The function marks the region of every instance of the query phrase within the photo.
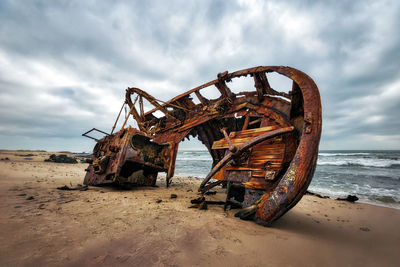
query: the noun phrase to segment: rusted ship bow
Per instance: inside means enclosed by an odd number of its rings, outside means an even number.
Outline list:
[[[321,129],[321,104],[318,88],[311,78],[304,73],[293,68],[280,66],[266,66],[246,69],[230,73],[226,72],[218,74],[217,79],[190,90],[166,102],[160,100],[137,88],[127,88],[125,103],[131,108],[120,131],[108,134],[97,142],[84,181],[86,185],[96,185],[110,183],[125,185],[155,185],[158,172],[166,172],[167,186],[173,176],[179,143],[187,136],[197,137],[207,148],[213,159],[211,170],[200,186],[199,192],[204,193],[218,184],[227,184],[227,200],[243,207],[236,215],[244,219],[254,219],[258,224],[268,225],[286,212],[299,201],[310,183],[316,166]],[[274,72],[292,80],[290,91],[281,92],[271,87],[267,77]],[[241,79],[251,79],[253,88],[243,88],[243,92],[233,93],[229,86]],[[126,125],[127,119],[131,114],[136,122],[138,129]],[[206,97],[202,92],[208,89],[215,89],[216,98]],[[150,104],[152,109],[144,111]]]

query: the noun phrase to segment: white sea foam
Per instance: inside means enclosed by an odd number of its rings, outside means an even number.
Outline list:
[[[360,158],[342,157],[340,157],[335,158],[329,158],[327,159],[323,158],[319,158],[317,164],[322,166],[326,165],[339,166],[360,166],[369,167],[388,168],[392,167],[395,165],[399,165],[400,167],[400,160],[394,159],[390,159],[368,158]]]
[[[354,153],[325,153],[321,152],[320,151],[319,156],[329,157],[346,156],[362,156],[371,155],[371,153],[364,152]]]
[[[193,157],[179,157],[178,155],[177,160],[178,161],[208,161],[212,162],[212,160],[211,156],[198,156],[194,155]]]
[[[326,195],[332,198],[343,197],[341,196],[346,196],[350,193],[348,191],[340,190],[336,190],[332,188],[316,186],[315,187],[312,183],[309,187],[309,191],[316,193],[318,193],[322,195]]]

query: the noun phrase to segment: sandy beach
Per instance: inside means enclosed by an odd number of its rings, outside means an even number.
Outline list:
[[[164,179],[160,177],[156,187],[145,187],[126,190],[110,187],[91,187],[86,191],[64,191],[55,189],[63,185],[72,186],[82,183],[87,163],[67,164],[43,162],[52,153],[36,151],[0,151],[0,158],[10,158],[0,161],[0,213],[0,266],[220,266],[398,266],[398,253],[400,249],[400,210],[359,203],[350,203],[306,195],[292,210],[268,228],[260,226],[251,221],[243,221],[234,217],[236,210],[224,211],[221,205],[209,205],[207,211],[191,208],[190,200],[197,197],[196,190],[201,180],[191,177],[174,177],[170,188],[166,189]],[[224,189],[218,187],[216,196],[207,196],[211,200],[225,200]],[[171,198],[171,194],[176,194],[178,198]]]

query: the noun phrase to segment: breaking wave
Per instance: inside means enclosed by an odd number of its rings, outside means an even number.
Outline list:
[[[364,156],[371,155],[371,153],[364,152],[354,153],[325,153],[321,152],[320,151],[319,156],[329,157],[346,156]]]
[[[394,159],[390,159],[368,158],[347,158],[343,157],[345,158],[333,158],[331,159],[319,158],[317,164],[321,166],[353,166],[366,167],[387,168],[400,168],[400,160]]]

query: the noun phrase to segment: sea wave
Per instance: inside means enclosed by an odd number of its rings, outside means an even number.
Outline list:
[[[365,152],[351,153],[325,153],[321,152],[317,155],[327,157],[348,156],[367,156],[372,154],[370,153]]]
[[[179,161],[208,161],[212,162],[212,160],[211,156],[205,157],[207,156],[201,156],[185,157],[180,157],[178,156],[176,160]]]
[[[323,186],[319,185],[315,185],[311,184],[308,191],[319,194],[328,196],[332,198],[342,198],[348,195],[357,195],[360,199],[361,202],[366,202],[374,204],[374,203],[389,204],[395,204],[400,208],[400,200],[397,191],[393,190],[369,190],[365,187],[361,188],[336,188]]]
[[[388,204],[393,203],[400,204],[400,203],[395,197],[391,196],[383,195],[385,196],[381,196],[371,195],[373,196],[368,196],[369,199],[375,201],[379,201],[385,203],[390,203]]]
[[[392,156],[388,157],[381,157],[379,158],[375,156],[377,155],[367,156],[373,153],[361,152],[359,153],[319,153],[320,157],[318,159],[318,166],[337,166],[360,167],[389,168],[396,169],[400,169],[400,159]],[[186,151],[178,154],[177,161],[187,161],[196,162],[200,161],[205,162],[212,162],[212,158],[210,154],[206,151],[196,152],[190,152]],[[331,156],[333,155],[341,155],[339,156]],[[323,156],[327,154],[330,156]],[[351,156],[356,155],[360,157]]]
[[[328,165],[333,166],[353,166],[366,167],[387,168],[400,168],[400,161],[398,160],[388,159],[366,158],[340,158],[328,160],[322,159],[324,158],[319,158],[317,164],[320,166],[324,166]]]
[[[313,179],[309,187],[310,191],[329,196],[333,198],[341,197],[345,197],[350,194],[359,196],[361,202],[389,207],[400,208],[400,151],[332,151],[330,154],[325,151],[319,152],[318,165]],[[208,151],[179,151],[176,163],[176,168],[175,172],[178,174],[203,178],[209,173],[212,164],[212,158]]]
[[[336,166],[359,167],[388,168],[395,169],[400,169],[400,159],[391,155],[382,155],[378,156],[376,153],[364,152],[356,152],[354,153],[319,153],[320,157],[318,159],[318,166]],[[177,161],[206,162],[212,162],[212,158],[208,151],[185,151],[178,154]]]

